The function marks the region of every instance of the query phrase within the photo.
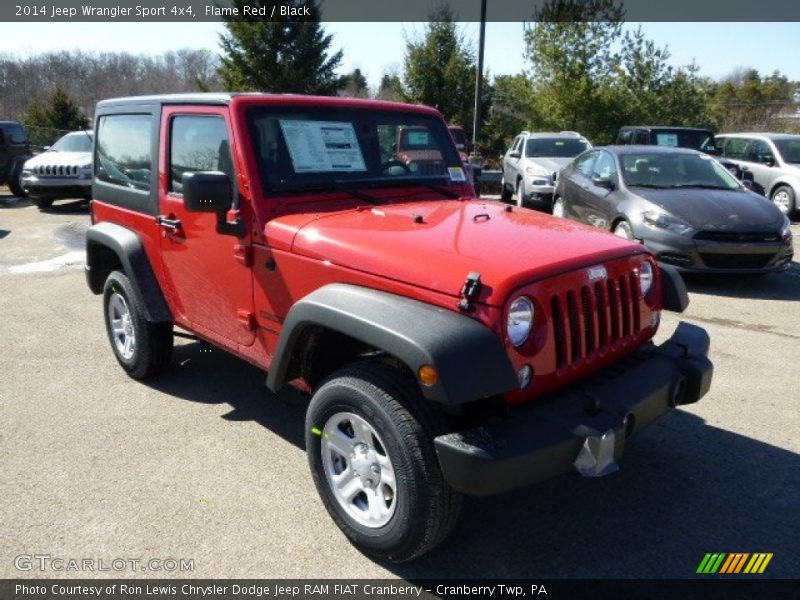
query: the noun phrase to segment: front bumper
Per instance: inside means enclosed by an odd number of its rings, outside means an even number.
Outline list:
[[[681,321],[672,337],[662,345],[647,344],[633,355],[583,381],[579,384],[553,394],[519,410],[503,422],[486,424],[470,430],[446,434],[435,438],[434,443],[444,477],[450,486],[460,492],[473,495],[487,495],[505,492],[533,484],[567,472],[577,471],[586,476],[600,476],[616,470],[616,461],[621,458],[627,439],[676,406],[697,402],[709,389],[714,368],[708,358],[709,338],[702,328]]]
[[[35,197],[39,196],[57,199],[78,198],[84,198],[88,199],[91,197],[92,183],[91,178],[87,179],[80,179],[77,177],[38,177],[35,175],[31,174],[22,176],[21,183],[24,190],[30,195]]]

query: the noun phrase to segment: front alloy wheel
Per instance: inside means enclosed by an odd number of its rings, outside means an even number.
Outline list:
[[[629,240],[633,240],[633,235],[631,227],[628,222],[623,220],[618,223],[615,227],[613,231],[614,235]]]
[[[555,199],[552,210],[552,215],[561,218],[565,218],[565,211],[564,200],[559,197]]]
[[[792,189],[787,186],[781,186],[775,190],[772,196],[772,200],[778,207],[784,215],[790,215],[794,209],[795,198]]]
[[[110,333],[117,352],[123,359],[129,360],[134,356],[136,342],[135,337],[130,310],[123,296],[115,290],[109,295],[107,312],[109,321]]]
[[[517,184],[516,191],[516,203],[518,207],[524,207],[524,184],[522,179],[520,179]]]

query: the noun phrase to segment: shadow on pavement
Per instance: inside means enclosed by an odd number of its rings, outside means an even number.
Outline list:
[[[800,455],[775,446],[706,424],[700,417],[678,409],[630,441],[620,472],[602,479],[584,479],[571,475],[503,496],[465,499],[463,515],[451,537],[433,552],[410,564],[383,566],[405,579],[486,577],[491,578],[673,578],[692,577],[705,552],[774,552],[766,577],[796,577],[800,571],[800,539],[796,529],[800,495]],[[172,369],[151,386],[173,396],[196,402],[231,405],[231,411],[222,417],[228,420],[256,422],[302,449],[305,395],[289,390],[275,396],[264,388],[264,372],[222,351],[197,342],[177,346]]]
[[[689,292],[710,295],[749,299],[785,300],[795,301],[800,300],[800,263],[794,261],[788,270],[778,273],[774,273],[762,276],[720,275],[701,275],[695,274],[683,275]]]

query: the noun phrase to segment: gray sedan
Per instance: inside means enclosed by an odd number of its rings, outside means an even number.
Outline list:
[[[560,173],[554,196],[553,214],[593,225],[623,237],[644,243],[661,261],[687,272],[762,273],[787,269],[793,259],[793,245],[789,221],[774,203],[746,188],[712,157],[693,150],[647,146],[610,146],[591,150],[580,155]]]

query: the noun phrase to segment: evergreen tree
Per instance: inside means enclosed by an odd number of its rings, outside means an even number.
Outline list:
[[[226,89],[240,91],[263,91],[267,92],[333,95],[343,86],[343,79],[335,74],[342,58],[341,50],[331,54],[332,35],[326,35],[320,21],[319,9],[315,2],[308,1],[310,16],[302,17],[280,16],[280,8],[287,3],[276,0],[234,0],[233,5],[239,9],[239,17],[226,19],[225,26],[228,31],[220,36],[220,43],[223,53],[220,75]],[[244,5],[265,10],[267,17],[243,16]],[[269,18],[274,7],[274,18]]]
[[[59,137],[69,131],[89,128],[89,120],[82,112],[75,101],[62,88],[57,88],[45,104],[34,103],[28,109],[23,120],[30,133],[31,140],[34,145],[50,145]]]

